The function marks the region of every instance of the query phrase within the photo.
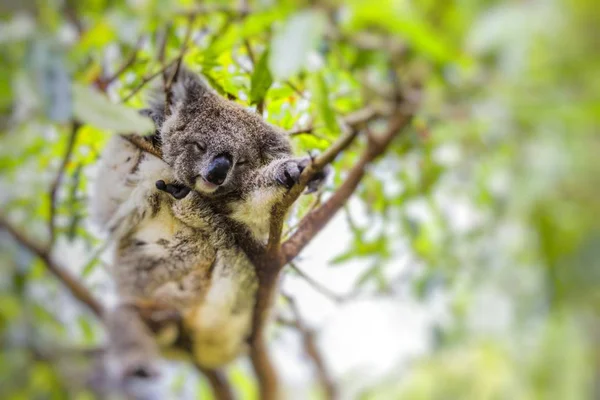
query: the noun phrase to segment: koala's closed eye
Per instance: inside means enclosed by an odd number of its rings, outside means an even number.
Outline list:
[[[236,165],[240,166],[243,165],[247,164],[248,161],[249,160],[241,158],[243,159],[239,159],[236,163]]]
[[[194,147],[194,149],[198,151],[199,152],[204,152],[206,149],[206,145],[200,142],[190,142],[189,144]]]

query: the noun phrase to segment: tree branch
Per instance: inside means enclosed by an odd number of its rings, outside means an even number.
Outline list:
[[[222,371],[216,370],[210,370],[202,367],[196,364],[197,368],[207,380],[213,392],[215,399],[220,400],[233,400],[235,397],[231,386],[226,376]]]
[[[159,48],[157,56],[157,61],[163,66],[165,61],[166,47],[167,39],[169,32],[171,28],[171,23],[167,23],[161,35],[158,36],[157,41],[160,40]],[[167,76],[166,71],[163,71],[162,76],[163,90],[166,94]]]
[[[254,261],[259,282],[256,304],[254,308],[252,332],[250,342],[252,363],[259,383],[261,398],[266,399],[276,399],[279,390],[276,372],[270,360],[264,336],[264,328],[270,307],[277,292],[277,284],[280,271],[286,263],[286,254],[280,250],[280,241],[284,217],[291,204],[297,199],[304,190],[308,182],[313,175],[336,158],[338,154],[348,147],[359,133],[361,127],[369,121],[379,115],[377,110],[369,108],[369,112],[361,110],[360,117],[350,118],[348,123],[342,125],[348,128],[337,141],[311,163],[302,173],[298,184],[293,187],[284,197],[281,203],[275,206],[272,211],[269,236],[266,251]],[[322,224],[324,226],[327,221]]]
[[[330,198],[325,203],[305,217],[296,231],[281,247],[284,262],[288,262],[295,258],[299,253],[330,220],[333,216],[345,203],[355,190],[360,182],[365,173],[367,165],[383,153],[394,138],[399,134],[402,129],[408,125],[412,118],[412,113],[404,113],[399,111],[391,118],[386,131],[380,138],[370,138],[369,144],[357,163],[350,171],[346,180]]]
[[[285,83],[295,92],[302,98],[306,98],[306,95],[296,86],[289,80],[288,79]]]
[[[79,280],[66,270],[58,265],[52,260],[48,251],[28,238],[15,228],[2,216],[0,216],[0,228],[6,231],[22,246],[41,259],[46,265],[48,270],[58,279],[63,283],[75,298],[89,307],[89,308],[96,316],[101,317],[103,313],[103,307],[83,285],[79,281]]]
[[[135,95],[147,84],[156,77],[164,72],[179,60],[179,56],[177,56],[159,69],[159,70],[152,74],[144,77],[138,86],[132,90],[129,94],[122,99],[121,102],[124,103],[131,99]]]
[[[306,135],[307,134],[312,135],[314,130],[314,126],[311,124],[307,126],[307,127],[295,129],[288,131],[288,136],[291,137],[302,135]]]
[[[139,38],[134,48],[132,53],[126,61],[116,70],[114,74],[107,78],[100,81],[101,85],[102,85],[101,89],[104,89],[113,82],[134,64],[137,60],[139,50],[142,43],[142,38]]]
[[[251,344],[250,353],[251,360],[259,385],[259,398],[262,400],[279,400],[280,389],[276,371],[270,358],[268,351],[268,347],[261,333]]]
[[[56,206],[58,190],[62,182],[66,168],[71,158],[75,142],[76,142],[77,134],[81,125],[78,121],[73,121],[72,126],[67,145],[67,147],[57,174],[51,186],[49,195],[50,199],[49,210],[49,244],[50,248],[54,244],[55,238],[55,230]]]
[[[162,152],[160,148],[153,145],[143,136],[138,135],[134,134],[125,134],[120,136],[141,150],[151,154],[157,157],[162,160]]]
[[[324,153],[315,158],[309,166],[305,168],[300,177],[298,184],[293,186],[291,190],[287,192],[282,201],[273,208],[272,213],[268,243],[267,248],[267,252],[272,254],[278,250],[281,236],[284,217],[288,209],[297,199],[305,189],[312,176],[334,160],[338,155],[350,145],[358,134],[362,125],[378,115],[377,111],[370,107],[361,110],[355,115],[348,116],[348,121],[343,122],[348,128],[337,141],[332,144]]]

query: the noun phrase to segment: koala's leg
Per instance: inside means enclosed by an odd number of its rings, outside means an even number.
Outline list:
[[[192,338],[194,357],[198,364],[207,368],[219,367],[231,361],[246,349],[246,339],[250,333],[252,325],[252,319],[258,283],[254,267],[250,261],[242,251],[236,247],[219,250],[212,272],[211,281],[201,301],[190,307],[184,317],[184,325]]]

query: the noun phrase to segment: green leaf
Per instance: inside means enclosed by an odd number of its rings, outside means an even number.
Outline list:
[[[314,99],[316,103],[319,116],[329,133],[339,133],[339,128],[336,118],[336,114],[331,106],[329,98],[329,90],[326,82],[322,74],[316,74],[314,80]]]
[[[273,74],[277,79],[284,80],[299,72],[306,64],[307,59],[310,52],[315,49],[323,33],[325,25],[325,16],[319,12],[311,10],[312,11],[304,11],[296,14],[289,19],[283,28],[274,35],[271,42],[271,52],[269,60],[269,67]]]
[[[256,65],[251,78],[251,83],[250,98],[251,104],[259,103],[265,96],[273,82],[273,79],[269,69],[268,63],[269,51],[265,50],[260,59]]]
[[[121,104],[117,104],[110,102],[108,98],[92,88],[77,83],[73,85],[74,109],[73,111],[76,118],[95,127],[122,133],[134,132],[140,134],[148,134],[153,132],[155,128],[150,119],[142,116],[135,110]]]

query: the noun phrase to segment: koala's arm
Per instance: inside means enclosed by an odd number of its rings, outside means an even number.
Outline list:
[[[267,240],[269,232],[270,216],[274,205],[278,203],[289,189],[298,183],[301,173],[311,161],[310,157],[299,158],[289,157],[276,159],[259,169],[246,190],[243,200],[233,206],[231,217],[235,220],[247,226],[256,240],[263,243]],[[324,183],[329,170],[325,170],[316,175],[308,184],[309,193]]]

